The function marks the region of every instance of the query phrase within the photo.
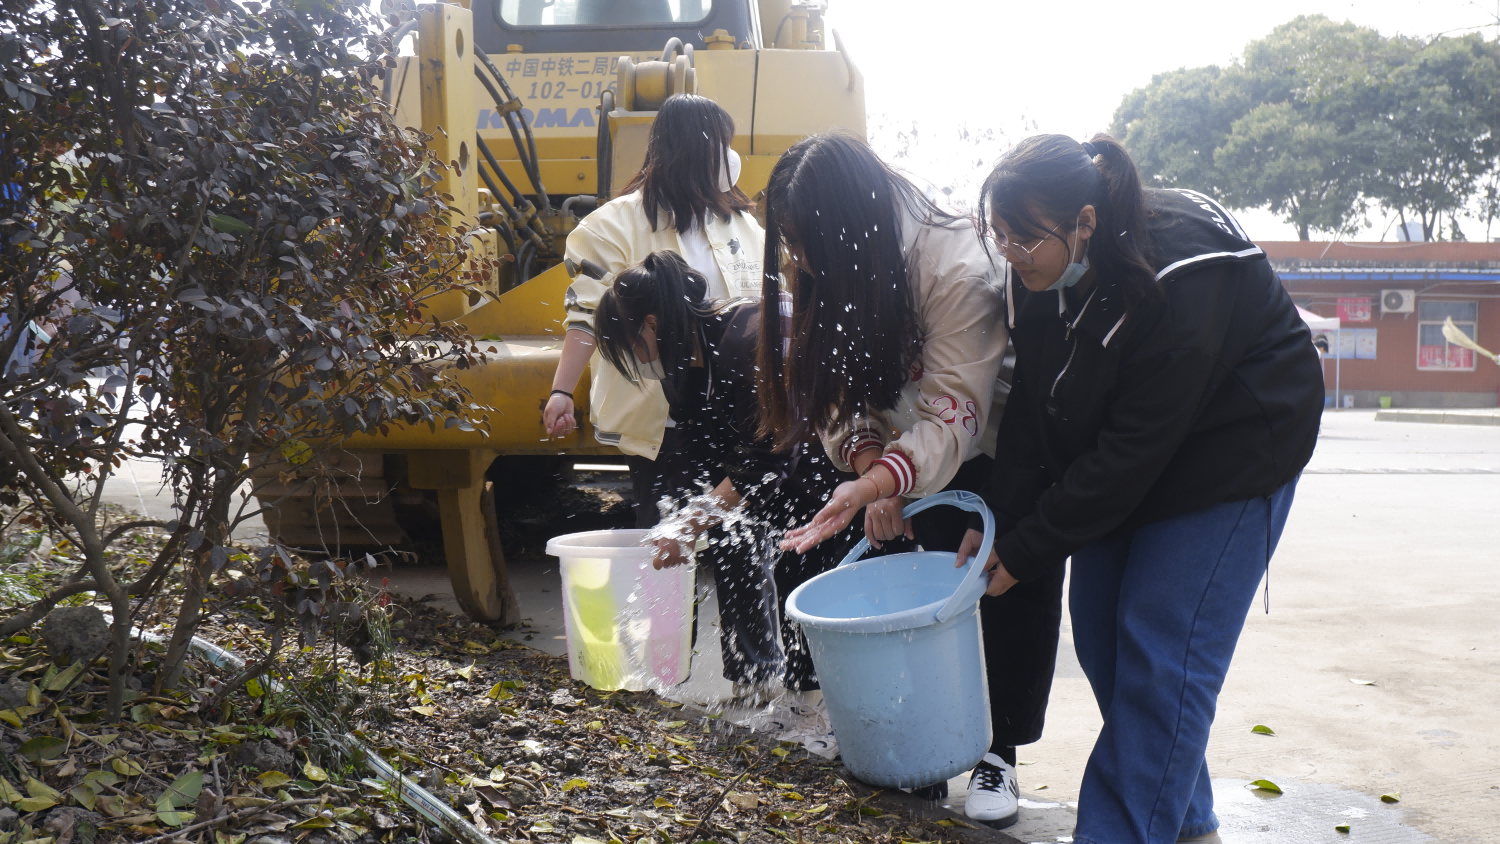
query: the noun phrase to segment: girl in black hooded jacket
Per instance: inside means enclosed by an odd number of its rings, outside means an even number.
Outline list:
[[[1072,556],[1070,606],[1076,650],[1105,720],[1083,778],[1074,840],[1083,844],[1168,843],[1211,833],[1218,827],[1204,754],[1218,694],[1251,602],[1286,520],[1297,479],[1315,446],[1324,393],[1319,362],[1308,331],[1262,252],[1218,202],[1191,190],[1143,190],[1128,152],[1105,134],[1082,145],[1062,135],[1027,138],[1002,159],[984,185],[980,208],[1009,264],[1006,319],[1016,351],[1015,379],[1000,429],[993,476],[986,497],[997,522],[989,594],[1058,569]],[[968,532],[959,563],[979,548],[978,531]]]

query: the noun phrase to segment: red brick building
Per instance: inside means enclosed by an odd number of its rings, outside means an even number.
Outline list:
[[[1500,364],[1447,341],[1442,336],[1443,321],[1450,316],[1461,330],[1491,352],[1500,352],[1500,243],[1374,243],[1260,242],[1296,304],[1323,317],[1340,317],[1342,337],[1329,336],[1331,349],[1323,364],[1329,397],[1335,392],[1335,352],[1342,351],[1339,373],[1339,391],[1357,407],[1378,407],[1383,396],[1395,407],[1494,407],[1500,404]]]

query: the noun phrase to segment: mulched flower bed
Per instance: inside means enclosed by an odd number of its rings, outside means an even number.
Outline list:
[[[408,603],[397,608],[398,663],[406,698],[379,712],[366,710],[357,721],[364,737],[497,840],[632,842],[911,841],[948,838],[956,820],[914,821],[872,806],[870,789],[847,782],[845,770],[790,744],[759,738],[735,725],[644,693],[602,693],[570,680],[566,660],[502,639],[489,628],[453,618],[424,606]]]
[[[354,734],[497,841],[572,842],[819,842],[918,841],[953,837],[954,820],[921,821],[882,811],[837,765],[646,693],[600,693],[569,680],[566,661],[500,638],[500,632],[407,601],[389,606],[398,648],[388,656],[391,681],[371,691],[349,716]],[[0,673],[28,684],[32,700],[0,715],[0,801],[11,804],[11,841],[68,844],[98,827],[97,842],[190,840],[216,844],[449,841],[445,831],[425,825],[387,789],[364,782],[350,760],[331,762],[315,744],[312,727],[265,726],[266,704],[244,693],[229,724],[205,718],[197,703],[209,692],[216,668],[191,658],[185,691],[158,697],[136,692],[124,724],[102,724],[103,667],[61,669],[30,635],[18,635],[0,647]],[[221,617],[203,631],[208,638],[239,653],[254,652],[265,632],[250,618]],[[339,660],[356,677],[362,673],[345,651]],[[31,830],[24,839],[17,832],[20,820]]]
[[[404,842],[420,840],[424,831],[400,804],[358,782],[339,785],[302,750],[312,743],[295,730],[248,721],[222,723],[204,717],[200,707],[209,690],[204,687],[157,697],[132,687],[124,721],[114,725],[103,720],[107,668],[103,660],[86,667],[80,661],[65,669],[55,664],[36,636],[21,633],[0,644],[0,675],[25,701],[0,701],[0,748],[0,844],[163,842],[177,838],[220,844],[243,844],[246,840],[326,842]],[[184,686],[207,685],[217,670],[190,656]],[[135,675],[129,685],[140,688],[149,676]],[[141,652],[149,656],[154,646],[141,644]]]
[[[348,732],[448,804],[494,841],[576,844],[659,842],[899,842],[997,839],[955,817],[920,810],[854,782],[840,765],[648,693],[600,693],[570,680],[566,661],[503,638],[507,632],[451,616],[424,603],[366,595],[367,634],[353,642],[330,622],[313,648],[286,647],[272,675],[282,686],[256,680],[211,709],[223,671],[193,656],[177,688],[152,695],[160,646],[136,640],[124,722],[104,722],[107,662],[53,661],[37,627],[0,642],[0,844],[99,844],[190,841],[212,844],[451,844],[452,836],[406,807],[396,789],[376,782],[339,741]],[[200,636],[246,659],[257,659],[270,644],[272,612],[255,599],[229,598],[209,605]],[[6,559],[0,575],[41,588],[73,567],[66,550],[44,548]],[[160,535],[146,529],[123,545],[115,567],[140,569],[158,546]],[[141,628],[166,635],[179,598],[171,592],[143,607]],[[597,518],[617,518],[606,501]]]

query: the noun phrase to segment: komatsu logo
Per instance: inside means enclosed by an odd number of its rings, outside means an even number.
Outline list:
[[[593,108],[576,108],[570,115],[568,108],[542,108],[535,112],[526,108],[520,109],[522,117],[535,129],[560,128],[596,128],[596,123]],[[506,129],[503,114],[489,109],[479,109],[477,129]]]

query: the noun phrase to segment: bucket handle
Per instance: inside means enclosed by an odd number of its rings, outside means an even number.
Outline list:
[[[909,518],[915,514],[935,506],[950,505],[979,514],[983,521],[983,539],[978,553],[966,564],[968,571],[954,593],[936,613],[935,623],[942,623],[977,602],[983,595],[988,584],[982,580],[983,565],[990,555],[994,538],[994,523],[992,514],[980,496],[971,492],[960,490],[951,490],[925,497],[905,507],[902,513],[903,518]],[[856,561],[870,548],[868,537],[861,539],[838,565],[842,566]]]

